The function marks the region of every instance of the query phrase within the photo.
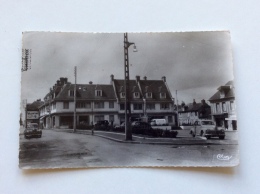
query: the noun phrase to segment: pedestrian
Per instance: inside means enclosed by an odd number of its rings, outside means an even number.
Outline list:
[[[92,127],[91,132],[93,136],[94,134],[94,128],[93,121],[91,121],[91,125]]]

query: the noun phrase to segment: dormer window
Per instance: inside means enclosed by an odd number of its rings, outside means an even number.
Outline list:
[[[121,98],[125,98],[125,92],[121,92],[120,95]]]
[[[147,92],[146,94],[146,98],[152,98],[152,93],[151,92]]]
[[[222,89],[222,91],[220,91],[220,98],[224,98],[225,97],[225,93]]]
[[[166,98],[166,93],[162,92],[160,94],[160,98]]]
[[[102,96],[102,90],[96,90],[95,93],[96,96]]]
[[[140,96],[139,92],[135,92],[133,93],[134,97],[135,98],[140,98]]]
[[[73,97],[74,95],[74,90],[69,90],[68,92],[68,96]]]

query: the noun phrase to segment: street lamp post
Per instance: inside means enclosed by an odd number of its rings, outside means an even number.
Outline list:
[[[136,45],[135,47],[134,43],[128,42],[128,38],[127,33],[124,33],[124,68],[125,78],[124,82],[125,88],[125,139],[128,140],[132,140],[132,135],[131,124],[130,119],[131,121],[131,110],[129,96],[129,63],[128,48],[132,45],[134,45],[134,52],[136,52]]]

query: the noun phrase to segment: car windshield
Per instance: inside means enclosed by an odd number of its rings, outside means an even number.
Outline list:
[[[210,121],[202,121],[201,124],[204,125],[214,125],[214,122]]]

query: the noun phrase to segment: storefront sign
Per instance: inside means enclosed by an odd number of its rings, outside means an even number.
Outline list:
[[[39,112],[37,111],[27,111],[27,119],[39,119]]]

